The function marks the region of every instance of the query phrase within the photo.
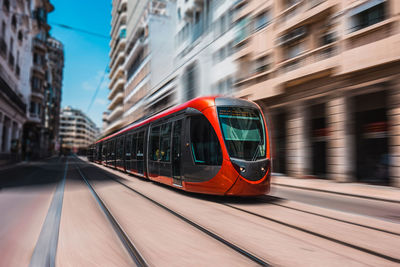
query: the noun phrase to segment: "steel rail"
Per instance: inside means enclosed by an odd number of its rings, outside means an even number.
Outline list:
[[[171,209],[157,201],[151,198],[129,186],[115,178],[116,175],[102,170],[110,179],[116,182],[145,199],[149,201],[159,207],[199,230],[209,236],[227,246],[232,249],[236,252],[246,257],[252,261],[262,266],[270,266],[272,265],[263,259],[240,247],[227,240],[215,233],[209,230],[195,222],[189,219],[183,215]]]
[[[400,259],[389,256],[378,252],[349,243],[335,238],[306,229],[305,228],[288,223],[269,217],[250,211],[225,203],[220,203],[220,204],[231,208],[237,210],[241,211],[272,222],[303,232],[337,243],[341,245],[355,249],[371,255],[379,257],[395,263],[400,263]]]
[[[111,224],[121,241],[128,252],[132,259],[136,264],[138,266],[143,267],[147,267],[148,265],[146,261],[139,251],[114,217],[104,203],[86,177],[82,172],[76,163],[76,168],[84,181],[90,190],[95,199],[102,210]]]

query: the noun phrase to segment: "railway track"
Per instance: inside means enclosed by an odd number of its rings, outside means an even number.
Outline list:
[[[84,174],[83,174],[78,165],[76,165],[76,169],[77,169],[84,182],[85,182],[96,201],[99,206],[111,224],[116,233],[127,251],[137,266],[143,267],[147,267],[148,265],[146,261],[124,230],[122,228],[100,197]]]
[[[216,198],[210,201],[226,207],[232,209],[275,223],[312,236],[361,252],[396,264],[400,263],[400,259],[392,255],[387,255],[384,253],[378,252],[368,248],[348,242],[342,240],[328,235],[299,226],[294,223],[290,223],[274,218],[270,217],[223,202],[220,198]],[[269,263],[251,253],[228,241],[214,232],[210,231],[205,227],[183,215],[183,213],[172,210],[169,206],[153,199],[146,194],[139,191],[118,179],[116,175],[109,172],[105,172],[108,177],[138,195],[163,209],[200,230],[213,238],[235,250],[246,257],[261,265],[267,266],[271,264]],[[278,206],[284,209],[287,209],[322,218],[345,224],[392,235],[398,237],[399,233],[354,222],[325,215],[310,211],[292,207],[280,203],[276,203],[270,200],[270,196],[260,200],[263,202]],[[201,199],[206,197],[198,197]]]
[[[267,261],[236,245],[217,234],[200,225],[181,214],[171,209],[159,202],[145,195],[111,176],[110,179],[136,194],[184,222],[224,245],[255,263],[261,266],[272,266]],[[91,184],[89,180],[82,171],[77,164],[77,169],[85,183],[86,183],[97,202],[112,225],[122,242],[134,261],[139,266],[148,266],[146,261],[129,237],[111,213],[104,202]]]
[[[330,219],[339,222],[364,228],[381,232],[389,234],[396,236],[400,236],[400,233],[391,231],[388,230],[362,224],[353,222],[346,220],[337,218],[330,216],[325,215],[310,211],[292,207],[282,204],[280,204],[270,200],[271,198],[275,198],[276,197],[265,196],[260,199],[261,202],[264,203],[273,205],[281,207],[288,209],[293,210],[312,215],[317,216],[323,218]]]
[[[312,231],[303,227],[298,226],[294,224],[292,224],[270,217],[263,215],[241,208],[231,205],[232,204],[221,203],[221,205],[250,214],[257,217],[276,223],[289,227],[293,229],[325,239],[339,244],[347,247],[352,248],[371,255],[390,261],[396,263],[400,263],[400,258],[392,257],[363,247],[346,242],[336,238],[331,237],[327,235],[322,234],[315,231]],[[391,234],[398,235],[397,233],[389,232]],[[337,220],[333,218],[329,219]],[[351,223],[346,221],[345,221],[347,223]],[[361,225],[359,226],[366,227]]]

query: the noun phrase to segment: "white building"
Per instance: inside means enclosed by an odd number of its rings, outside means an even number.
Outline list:
[[[234,4],[233,1],[219,1],[207,0],[201,1],[187,0],[177,0],[177,6],[178,22],[176,30],[176,52],[175,60],[176,76],[179,77],[178,88],[178,96],[179,102],[184,102],[195,97],[214,94],[233,94],[232,87],[236,66],[232,57],[232,43],[234,35],[232,24],[232,19],[231,8]]]
[[[81,149],[86,149],[89,145],[93,143],[99,135],[99,131],[95,124],[88,116],[78,109],[74,109],[69,106],[61,110],[60,121],[60,131],[61,147],[64,149],[68,149],[76,153]]]

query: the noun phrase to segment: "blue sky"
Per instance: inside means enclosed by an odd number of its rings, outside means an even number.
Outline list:
[[[109,51],[109,39],[94,36],[76,31],[69,30],[55,25],[55,23],[63,24],[108,36],[110,32],[111,12],[111,1],[103,0],[50,0],[56,9],[48,15],[49,24],[52,26],[51,35],[62,42],[64,46],[65,61],[63,82],[62,107],[69,105],[79,109],[86,113],[91,100],[107,66],[109,61],[108,55]],[[107,95],[109,91],[107,88],[109,80],[107,74],[101,86],[96,99],[87,115],[95,122],[98,127],[101,127],[102,112],[106,110],[108,103]]]

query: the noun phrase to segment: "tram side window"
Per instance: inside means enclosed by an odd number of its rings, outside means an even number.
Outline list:
[[[111,159],[114,160],[115,154],[115,140],[112,140],[110,143],[110,149]]]
[[[126,136],[125,141],[125,159],[128,160],[131,158],[131,135],[127,135],[129,136]]]
[[[144,148],[143,144],[144,142],[144,132],[142,131],[138,133],[137,138],[137,160],[143,160]]]
[[[150,151],[149,156],[150,154],[150,160],[157,161],[161,159],[160,146],[160,126],[155,127],[151,128],[150,139]]]
[[[167,123],[161,126],[160,142],[161,145],[160,152],[161,150],[160,155],[161,161],[165,162],[169,162],[170,161],[171,145],[171,123]]]
[[[128,138],[131,139],[132,146],[131,151],[131,159],[136,159],[136,152],[137,154],[136,150],[137,138],[137,134],[135,133],[133,134]]]
[[[121,136],[120,139],[119,137],[117,141],[116,152],[117,153],[116,156],[119,161],[120,160],[122,159],[123,149],[123,139]]]
[[[200,116],[195,116],[191,118],[190,128],[191,146],[193,157],[195,164],[206,165],[222,165],[222,153],[219,141],[215,132],[212,126],[208,120],[202,115]]]

